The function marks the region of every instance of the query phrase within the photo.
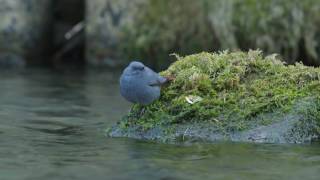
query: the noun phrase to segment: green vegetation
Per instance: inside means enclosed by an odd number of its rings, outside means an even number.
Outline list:
[[[124,54],[128,56],[128,60],[131,57],[139,58],[146,61],[154,67],[165,67],[174,59],[169,60],[168,54],[175,52],[182,54],[189,54],[201,51],[211,51],[215,37],[210,30],[210,25],[208,21],[206,13],[203,8],[203,1],[181,0],[157,0],[155,1],[147,1],[136,16],[135,19],[134,24],[130,24],[125,28],[124,39],[127,42],[121,44]]]
[[[141,6],[141,10],[136,16],[133,24],[129,23],[122,34],[124,42],[120,44],[122,54],[127,55],[127,60],[133,57],[142,59],[153,66],[162,68],[171,63],[173,59],[168,58],[167,54],[175,52],[184,55],[191,54],[203,51],[216,51],[224,49],[236,50],[261,49],[267,53],[279,53],[287,63],[293,64],[303,59],[304,63],[311,65],[320,65],[320,48],[319,44],[320,40],[320,1],[308,0],[270,0],[266,1],[246,0],[217,0],[213,1],[209,0],[200,0],[196,1],[192,0],[156,0],[154,1],[147,1]]]
[[[278,117],[291,111],[297,111],[293,107],[301,100],[309,98],[319,103],[314,103],[314,108],[299,108],[300,113],[312,117],[306,119],[311,120],[319,125],[320,119],[318,111],[320,102],[320,68],[308,67],[298,63],[294,65],[286,65],[275,57],[275,55],[264,57],[260,51],[238,52],[228,52],[226,51],[218,53],[203,53],[177,58],[179,59],[161,74],[174,79],[170,84],[162,89],[162,94],[159,100],[148,106],[134,105],[129,115],[125,117],[120,123],[120,128],[125,129],[129,127],[135,127],[143,131],[149,130],[158,127],[162,127],[166,131],[172,131],[176,125],[202,123],[215,128],[224,133],[247,130],[254,127],[271,124],[282,119],[267,115],[271,113],[279,113]],[[319,135],[320,130],[316,129]]]

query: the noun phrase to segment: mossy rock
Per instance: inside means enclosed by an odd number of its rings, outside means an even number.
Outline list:
[[[134,105],[129,114],[114,126],[108,130],[108,136],[115,137],[126,137],[161,141],[166,142],[193,141],[225,141],[248,142],[283,143],[300,143],[311,142],[320,138],[320,68],[308,67],[298,63],[294,65],[287,65],[277,59],[275,55],[264,57],[260,51],[238,52],[225,52],[216,53],[204,53],[181,57],[165,71],[160,74],[174,79],[170,84],[163,88],[160,99],[148,106]]]

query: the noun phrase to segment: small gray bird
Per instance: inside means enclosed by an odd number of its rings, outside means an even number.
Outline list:
[[[167,82],[167,79],[161,76],[160,75],[144,65],[142,62],[133,61],[125,69],[122,74],[120,78],[120,92],[123,97],[127,100],[133,103],[139,103],[137,104],[147,105],[151,103],[160,97],[160,93],[161,85]]]

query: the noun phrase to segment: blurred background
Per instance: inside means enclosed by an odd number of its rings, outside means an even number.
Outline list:
[[[176,58],[170,54],[175,53],[182,56],[203,51],[237,50],[262,49],[265,55],[276,53],[286,62],[293,63],[300,61],[307,65],[320,66],[320,0],[0,0],[0,180],[47,180],[94,179],[100,180],[111,179],[157,179],[161,180],[180,179],[249,179],[318,180],[320,169],[320,145],[307,145],[241,144],[233,143],[170,145],[126,139],[106,138],[105,131],[130,111],[131,105],[120,96],[118,80],[122,69],[129,61],[139,59],[154,69],[163,70]]]
[[[165,68],[175,59],[168,54],[174,53],[185,55],[204,51],[261,49],[267,54],[278,53],[285,62],[292,63],[300,61],[307,65],[320,66],[320,0],[266,0],[262,1],[254,0],[128,0],[0,0],[0,64],[8,66],[22,66],[26,64],[37,64],[53,66],[94,66],[121,67],[134,58],[141,60],[150,66],[160,70]]]

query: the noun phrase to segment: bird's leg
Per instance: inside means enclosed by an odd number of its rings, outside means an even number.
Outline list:
[[[134,107],[136,106],[132,106],[129,111],[130,116],[133,116],[137,118],[141,117],[145,112],[146,110],[145,106],[142,106],[140,112],[139,110],[138,112],[134,110],[138,110]]]
[[[131,107],[129,111],[129,116],[134,117],[132,118],[137,118],[138,114],[139,116],[139,110],[137,113],[138,108],[137,110],[137,105],[135,104],[132,106]]]
[[[140,116],[139,114],[140,118],[146,111],[146,109],[147,108],[143,107],[140,112]]]
[[[139,114],[140,118],[145,112],[146,108],[143,106]]]
[[[131,106],[129,111],[129,115],[131,115],[133,112],[133,106]]]

